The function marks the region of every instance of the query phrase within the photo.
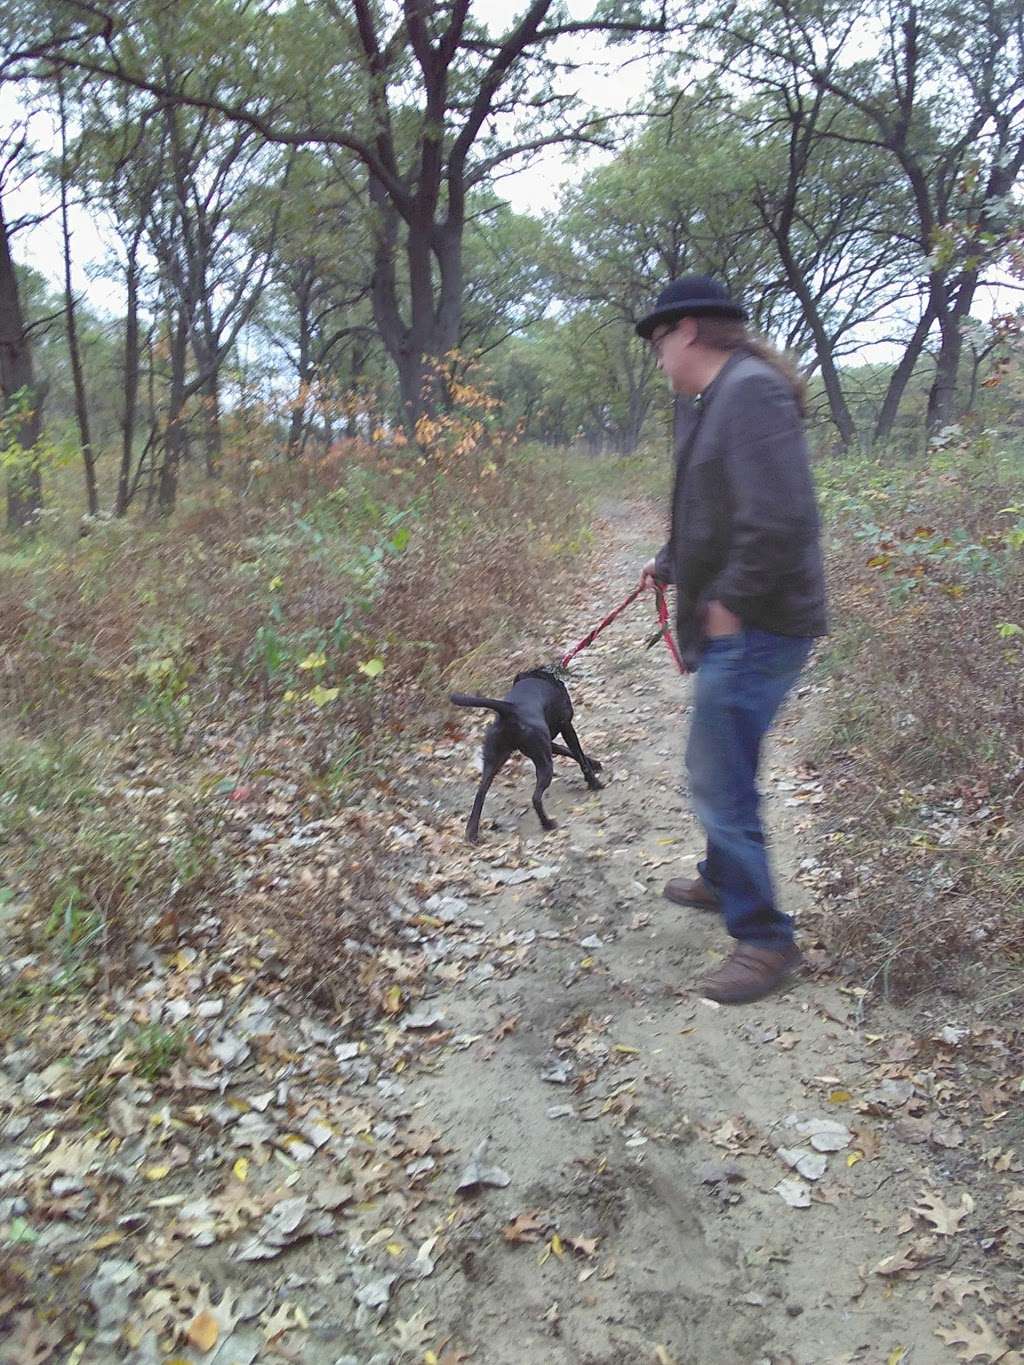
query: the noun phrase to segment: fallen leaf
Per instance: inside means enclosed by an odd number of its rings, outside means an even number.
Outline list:
[[[912,1247],[906,1247],[886,1257],[874,1267],[872,1273],[882,1277],[894,1277],[905,1272],[913,1271],[919,1268],[914,1256]]]
[[[424,1350],[426,1340],[430,1338],[430,1326],[433,1321],[426,1308],[422,1308],[405,1320],[399,1318],[395,1320],[392,1339],[400,1351],[418,1353]]]
[[[194,1317],[186,1331],[187,1338],[192,1345],[204,1352],[212,1350],[218,1340],[219,1328],[216,1318],[209,1310],[205,1309]]]
[[[970,1362],[978,1360],[990,1362],[999,1362],[1009,1350],[1008,1344],[1000,1338],[996,1337],[992,1328],[977,1315],[974,1318],[974,1328],[962,1320],[955,1321],[952,1329],[936,1329],[936,1333],[946,1344],[957,1348],[957,1356],[961,1361]]]
[[[820,1118],[816,1118],[795,1123],[796,1130],[806,1137],[817,1152],[832,1152],[842,1150],[849,1146],[853,1139],[853,1135],[847,1127],[835,1120]]]
[[[535,1213],[525,1213],[516,1216],[511,1223],[502,1228],[502,1237],[512,1245],[535,1243],[541,1240],[544,1229],[544,1224]]]
[[[965,1275],[961,1276],[949,1275],[938,1280],[932,1288],[930,1303],[931,1308],[939,1308],[954,1304],[958,1308],[963,1306],[964,1300],[969,1297],[976,1297],[987,1306],[991,1306],[993,1302],[992,1296],[984,1282],[977,1277]]]
[[[812,1152],[804,1148],[793,1149],[779,1148],[776,1153],[783,1161],[805,1178],[811,1180],[819,1180],[827,1169],[828,1159],[826,1154],[822,1152]]]
[[[939,1194],[927,1191],[922,1191],[919,1205],[914,1208],[913,1212],[923,1219],[932,1223],[941,1236],[950,1236],[958,1232],[962,1221],[974,1210],[974,1199],[967,1193],[962,1193],[959,1205],[955,1206],[945,1204]]]
[[[475,1148],[455,1187],[457,1193],[472,1193],[482,1186],[502,1188],[507,1187],[511,1182],[511,1177],[502,1169],[495,1167],[487,1167],[483,1165],[483,1158],[488,1142],[485,1137]]]
[[[777,1183],[774,1187],[775,1192],[792,1208],[804,1208],[809,1207],[811,1202],[810,1189],[802,1181],[788,1178]]]

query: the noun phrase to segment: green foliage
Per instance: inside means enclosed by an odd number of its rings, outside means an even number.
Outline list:
[[[187,1030],[182,1027],[167,1029],[155,1023],[129,1030],[124,1036],[124,1045],[133,1061],[135,1074],[142,1079],[151,1082],[158,1080],[168,1073],[173,1065],[184,1052],[189,1036]]]
[[[31,740],[7,731],[0,738],[0,835],[7,836],[25,828],[40,814],[59,814],[70,821],[75,819],[77,811],[94,798],[98,779],[95,741],[89,736],[76,739],[44,737]]]

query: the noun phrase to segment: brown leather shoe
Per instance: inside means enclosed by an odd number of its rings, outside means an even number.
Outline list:
[[[697,988],[702,996],[721,1003],[735,1004],[752,1002],[766,995],[786,978],[802,961],[802,955],[794,943],[782,951],[759,948],[739,941],[728,959],[701,981]]]
[[[663,896],[674,904],[710,911],[718,910],[721,906],[718,897],[699,874],[695,879],[677,878],[670,879],[663,888]]]

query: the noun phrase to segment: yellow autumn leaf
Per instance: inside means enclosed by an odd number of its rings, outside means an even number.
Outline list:
[[[306,656],[306,658],[299,662],[298,668],[302,670],[313,670],[322,668],[326,666],[326,656],[321,652],[315,652]]]
[[[119,1243],[124,1240],[125,1235],[117,1232],[108,1232],[103,1234],[88,1245],[87,1250],[94,1251],[102,1250]]]
[[[397,1013],[401,1007],[402,995],[400,987],[396,985],[388,988],[385,994],[385,1012],[392,1015]]]
[[[829,1092],[828,1099],[829,1103],[836,1104],[841,1104],[849,1102],[853,1097],[849,1091],[841,1089],[837,1089]]]
[[[248,1159],[244,1157],[240,1157],[234,1163],[232,1169],[233,1173],[238,1180],[243,1182],[247,1180],[249,1165]]]
[[[424,1359],[424,1365],[439,1365],[439,1358],[433,1350],[429,1350],[425,1352]]]
[[[187,1337],[191,1344],[203,1352],[209,1352],[216,1344],[219,1333],[219,1328],[216,1318],[210,1310],[204,1308],[192,1321],[187,1330]]]
[[[560,1258],[564,1257],[565,1249],[560,1237],[556,1232],[552,1237],[550,1243],[551,1252]]]
[[[888,1356],[886,1360],[886,1365],[901,1365],[901,1362],[904,1361],[906,1354],[906,1348],[897,1345]]]
[[[848,1154],[847,1159],[847,1166],[852,1167],[860,1161],[864,1159],[864,1153],[857,1151],[853,1151]]]
[[[45,1152],[51,1144],[55,1136],[55,1130],[52,1129],[45,1132],[32,1143],[31,1149],[32,1155],[39,1155]]]
[[[613,1048],[614,1051],[621,1054],[634,1055],[639,1055],[640,1049],[631,1046],[620,1044],[615,1044]]]
[[[153,1165],[146,1168],[143,1173],[145,1178],[150,1181],[157,1181],[166,1177],[169,1173],[171,1169],[169,1165]]]
[[[336,700],[340,692],[340,687],[327,687],[317,684],[306,694],[308,698],[315,706],[322,707]]]
[[[386,1248],[387,1252],[394,1257],[402,1256],[404,1249],[403,1244],[393,1241],[386,1244]]]

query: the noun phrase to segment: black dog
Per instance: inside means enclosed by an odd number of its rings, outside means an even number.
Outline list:
[[[536,769],[536,783],[532,803],[545,831],[556,827],[543,808],[542,798],[553,778],[553,754],[574,758],[580,766],[590,790],[603,789],[596,776],[602,765],[585,755],[572,725],[573,707],[567,688],[551,669],[539,668],[516,675],[512,688],[502,700],[457,693],[450,694],[450,701],[459,706],[488,708],[497,713],[497,719],[488,728],[484,736],[482,778],[466,828],[467,839],[474,844],[478,840],[480,817],[487,792],[495,776],[512,754],[518,750],[530,758]],[[552,741],[559,733],[565,738],[567,747]]]

